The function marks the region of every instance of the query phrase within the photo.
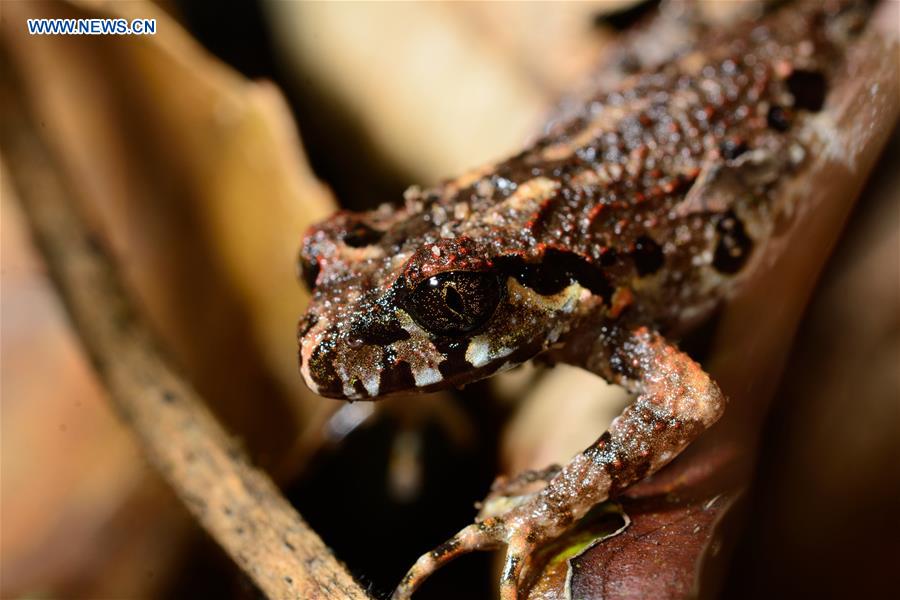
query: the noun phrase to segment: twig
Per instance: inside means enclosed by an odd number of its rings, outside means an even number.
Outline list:
[[[77,210],[72,193],[46,144],[41,140],[6,69],[0,84],[0,142],[18,195],[48,269],[88,354],[106,385],[111,403],[139,439],[146,455],[201,524],[269,598],[369,598],[283,496],[269,477],[250,464],[236,442],[226,433],[191,386],[170,366],[154,335],[127,295],[110,259]]]

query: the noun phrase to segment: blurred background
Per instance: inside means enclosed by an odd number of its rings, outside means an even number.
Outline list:
[[[218,416],[361,582],[377,594],[388,592],[415,558],[470,520],[495,474],[562,460],[594,439],[626,401],[621,392],[575,370],[525,368],[457,392],[349,406],[319,398],[306,391],[296,371],[295,327],[307,297],[293,270],[303,230],[339,206],[359,209],[398,199],[409,184],[427,184],[513,152],[539,130],[561,96],[576,89],[646,4],[627,0],[568,3],[345,3],[251,0],[240,2],[71,2],[3,2],[0,8],[3,95],[25,104],[87,217],[104,233],[130,288],[178,363]],[[755,478],[743,496],[742,523],[723,567],[724,597],[863,596],[883,591],[900,559],[900,311],[900,174],[895,167],[900,141],[895,133],[823,275],[800,329],[763,432]],[[256,590],[201,531],[142,457],[138,446],[112,413],[43,269],[18,206],[16,179],[2,148],[2,204],[2,396],[0,432],[0,598],[258,597]],[[28,36],[24,23],[29,17],[157,18],[155,37]],[[422,598],[493,597],[495,576],[489,555],[464,558],[425,586]]]

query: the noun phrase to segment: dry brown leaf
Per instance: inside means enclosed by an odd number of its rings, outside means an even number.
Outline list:
[[[299,426],[324,410],[318,398],[309,393],[296,376],[294,327],[305,302],[304,290],[296,281],[293,264],[299,238],[310,223],[331,211],[335,203],[326,189],[311,175],[281,96],[270,84],[249,82],[207,55],[179,26],[150,3],[12,4],[4,13],[4,35],[33,103],[64,163],[116,248],[126,275],[178,359],[216,407],[272,461],[296,435],[288,429],[275,436],[271,426]],[[59,36],[28,36],[19,24],[28,16],[152,16],[158,20],[158,35],[149,38]]]
[[[267,82],[250,83],[208,55],[180,26],[149,2],[4,3],[0,22],[5,68],[11,65],[77,193],[111,242],[132,288],[179,362],[253,452],[292,475],[316,440],[289,455],[300,427],[314,427],[336,406],[310,394],[296,376],[294,327],[306,298],[292,268],[299,239],[307,225],[333,210],[334,200],[307,167],[291,118],[277,90]],[[7,188],[3,192],[3,465],[4,477],[3,596],[36,592],[141,597],[165,582],[187,522],[171,496],[152,480],[129,439],[99,402],[103,399],[42,276],[32,268],[8,267],[24,250],[8,252],[11,242],[25,243]],[[154,37],[27,36],[25,18],[46,17],[153,17],[160,30]]]
[[[2,384],[2,484],[0,488],[3,528],[0,544],[3,573],[0,598],[50,592],[102,596],[107,595],[150,596],[163,581],[146,573],[162,573],[177,560],[179,540],[187,523],[182,512],[175,509],[176,500],[150,474],[133,440],[107,408],[106,397],[71,330],[60,305],[30,245],[6,168],[2,173],[2,252],[3,328],[0,373]],[[128,523],[129,536],[119,535],[119,525]],[[154,514],[154,522],[143,520],[143,514]]]
[[[388,160],[412,173],[417,183],[428,184],[512,152],[537,128],[551,97],[526,76],[513,57],[497,48],[488,37],[472,29],[451,5],[436,3],[346,3],[270,1],[266,4],[278,43],[298,82],[308,78],[349,111],[348,119],[359,119],[379,150]],[[359,148],[348,147],[346,152],[357,153]]]

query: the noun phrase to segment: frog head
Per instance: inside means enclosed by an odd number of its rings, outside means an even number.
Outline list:
[[[463,385],[522,363],[560,342],[580,316],[600,298],[575,280],[570,269],[541,261],[547,254],[527,256],[521,251],[528,243],[508,239],[503,243],[484,235],[476,215],[435,224],[433,211],[384,207],[365,213],[341,212],[307,232],[300,255],[301,273],[312,291],[308,312],[299,324],[300,370],[308,386],[321,395],[347,399],[375,398],[399,392],[428,391]]]

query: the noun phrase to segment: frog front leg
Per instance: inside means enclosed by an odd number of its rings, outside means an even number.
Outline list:
[[[612,423],[606,433],[552,476],[544,487],[531,493],[514,496],[493,493],[486,499],[476,521],[434,550],[420,557],[394,592],[394,600],[406,599],[435,570],[450,560],[466,552],[508,546],[501,582],[501,600],[515,600],[531,565],[532,552],[541,544],[556,538],[594,506],[656,471],[677,456],[687,445],[718,420],[724,410],[725,399],[719,388],[697,363],[658,334],[642,327],[631,331],[605,329],[587,352],[573,351],[568,361],[590,370],[634,393],[637,398]]]

